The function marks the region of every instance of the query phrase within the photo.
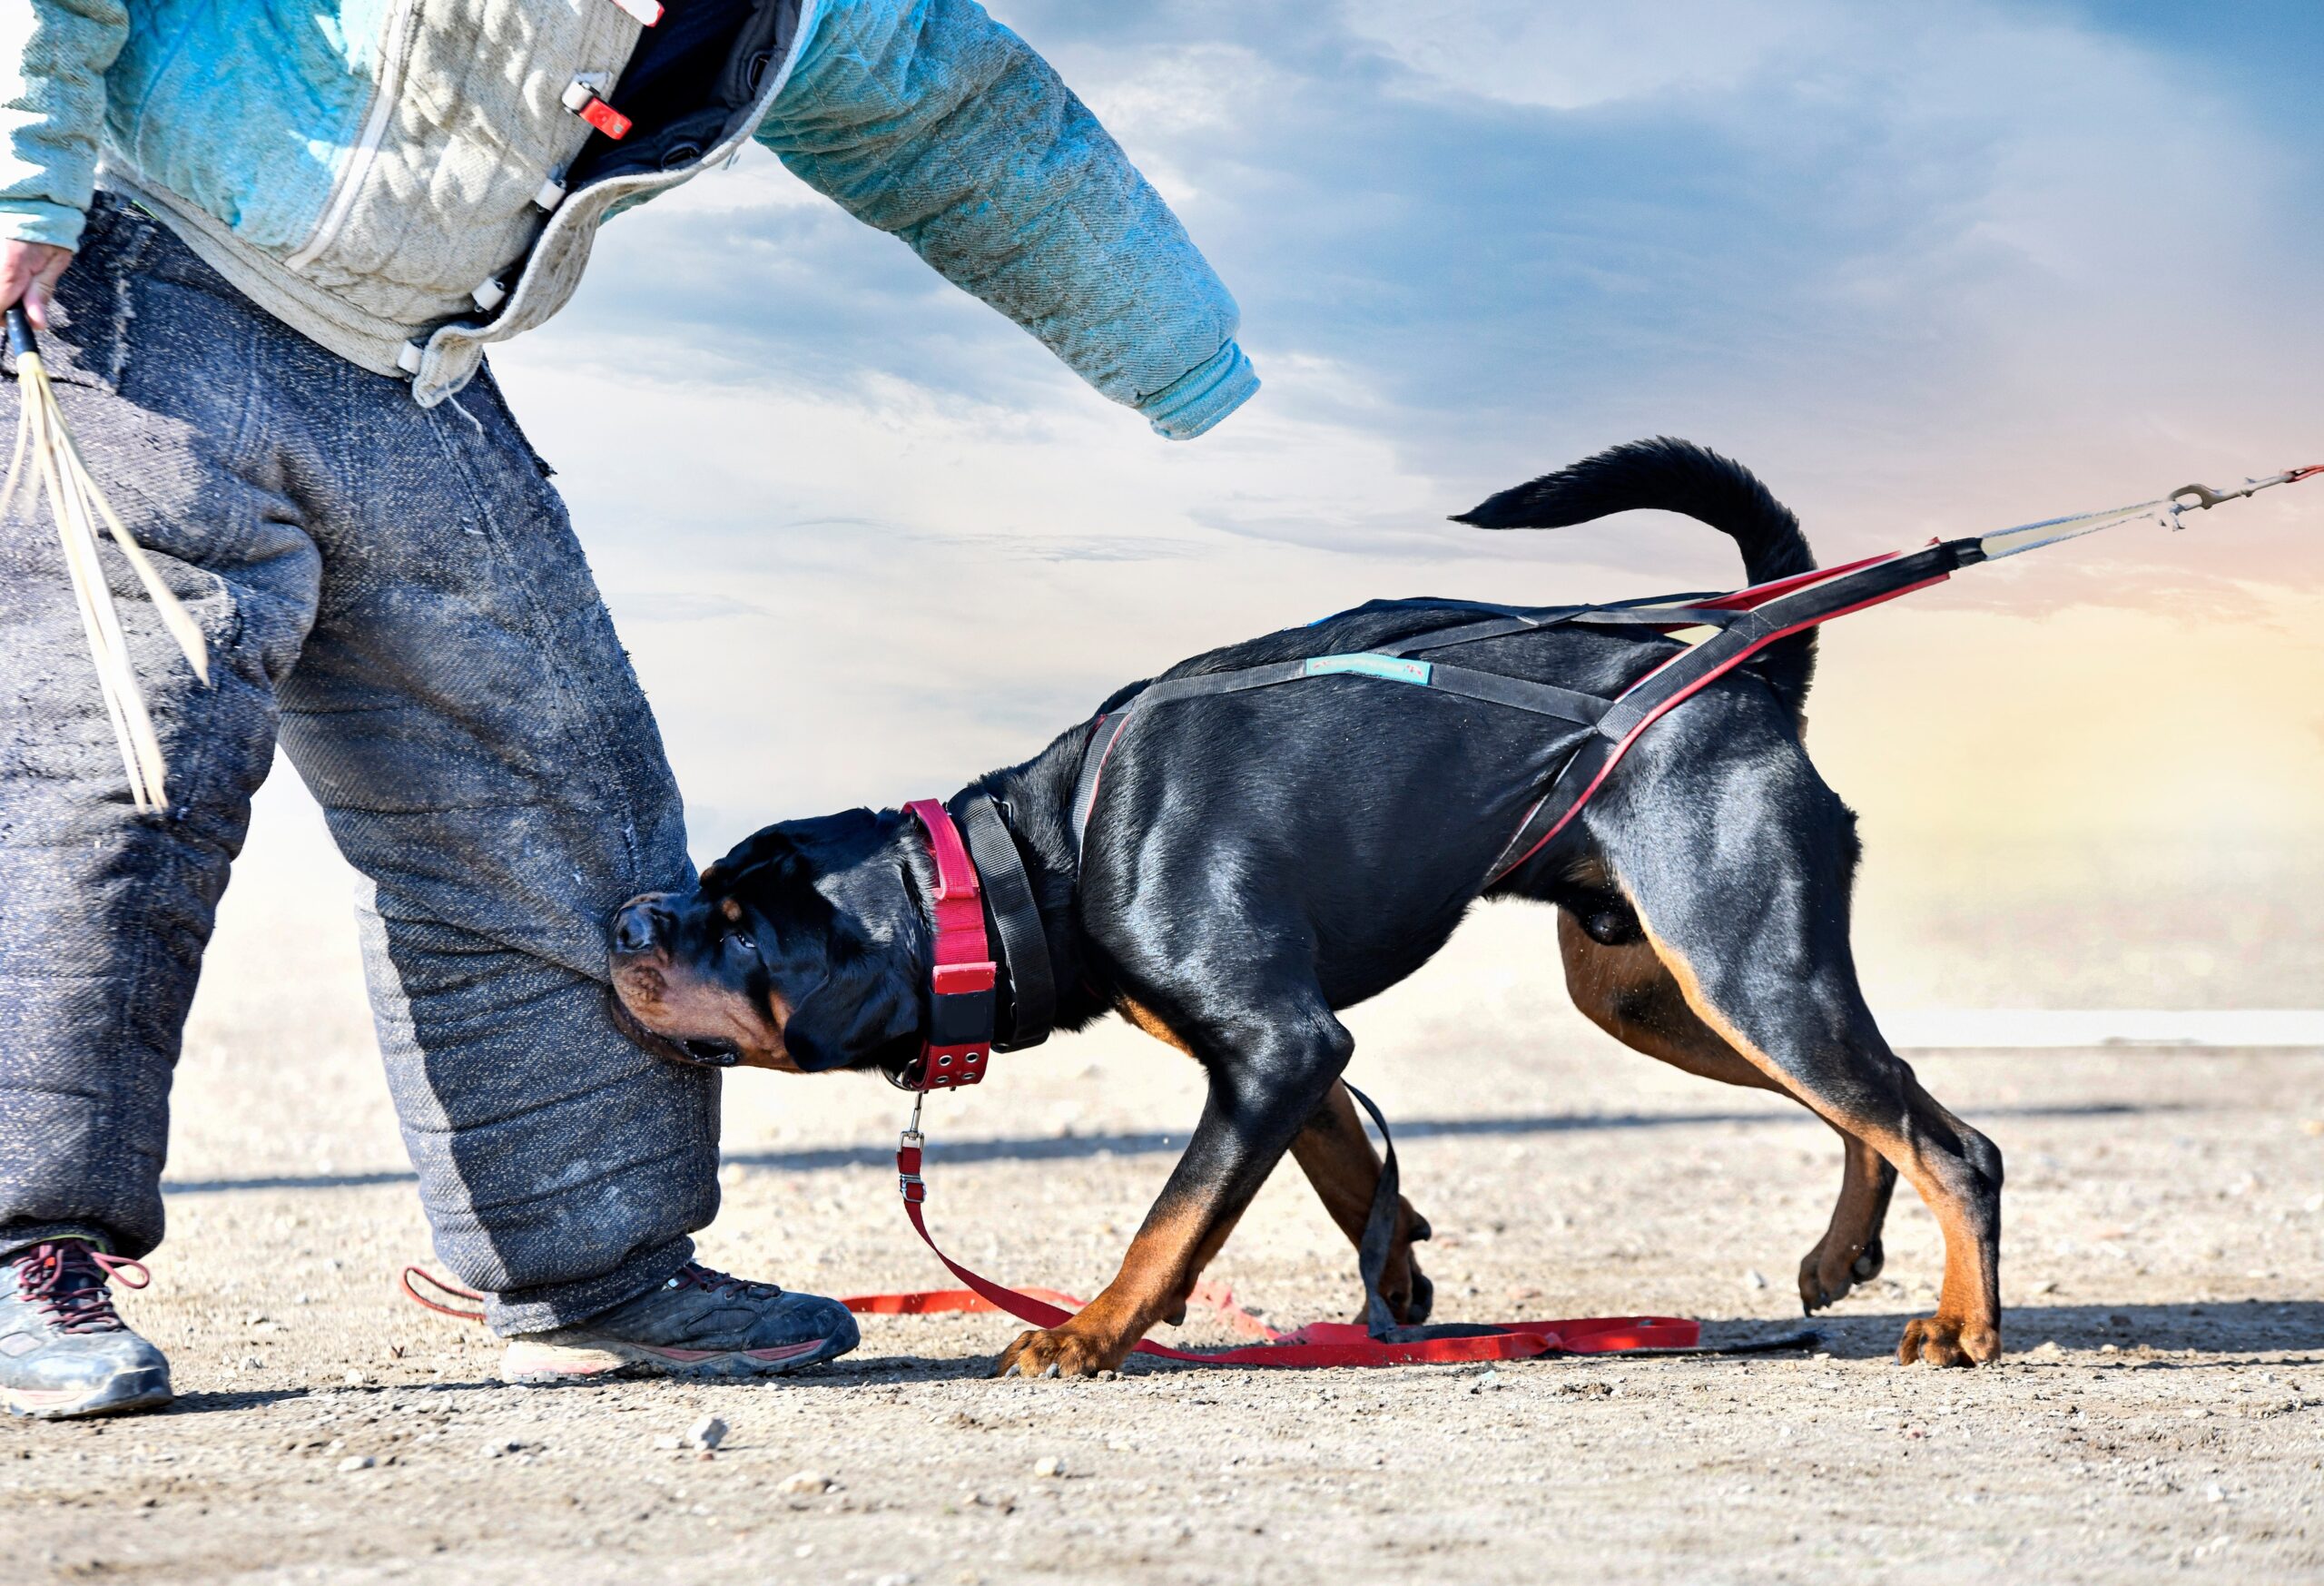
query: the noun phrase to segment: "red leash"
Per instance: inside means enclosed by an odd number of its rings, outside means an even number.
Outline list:
[[[1237,1332],[1266,1342],[1198,1353],[1140,1340],[1134,1352],[1197,1364],[1293,1368],[1349,1367],[1502,1361],[1555,1354],[1602,1354],[1641,1349],[1695,1348],[1699,1329],[1692,1320],[1667,1317],[1593,1318],[1512,1322],[1434,1331],[1433,1335],[1402,1342],[1374,1339],[1362,1324],[1314,1323],[1289,1332],[1276,1331],[1235,1304],[1231,1293],[1216,1285],[1198,1285],[1191,1295]],[[1054,1290],[1019,1291],[996,1283],[957,1263],[936,1244],[924,1221],[923,1136],[919,1132],[917,1101],[911,1128],[903,1132],[897,1153],[900,1194],[913,1230],[966,1288],[852,1296],[842,1302],[856,1313],[885,1315],[1001,1311],[1039,1328],[1063,1325],[1082,1302]]]

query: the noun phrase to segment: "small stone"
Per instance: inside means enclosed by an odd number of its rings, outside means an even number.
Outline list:
[[[2099,1345],[2098,1353],[2102,1355],[2119,1355],[2122,1352],[2121,1346],[2117,1344],[2110,1342]]]
[[[1033,1470],[1037,1476],[1048,1478],[1060,1478],[1066,1473],[1066,1463],[1060,1456],[1051,1454],[1043,1456],[1036,1462]]]
[[[2227,1495],[2221,1485],[2213,1483],[2205,1489],[2204,1496],[2207,1502],[2214,1503],[2225,1502]]]
[[[658,1434],[653,1440],[654,1448],[660,1451],[676,1451],[684,1446],[684,1440],[677,1434],[673,1433]]]
[[[2043,1361],[2055,1361],[2063,1358],[2064,1351],[2053,1338],[2026,1352],[2026,1358]]]
[[[481,1456],[487,1459],[495,1459],[522,1452],[524,1445],[518,1442],[504,1439],[496,1439],[485,1443],[479,1451]]]
[[[1757,1269],[1748,1269],[1742,1277],[1742,1285],[1745,1288],[1752,1290],[1763,1290],[1768,1286],[1768,1279]]]
[[[348,1385],[358,1386],[362,1385],[366,1381],[365,1374],[359,1370],[350,1369],[343,1373],[343,1380]]]
[[[812,1556],[814,1552],[814,1544],[811,1543],[800,1543],[794,1550],[794,1557],[803,1560]]]
[[[2043,1280],[2032,1286],[2030,1292],[2037,1295],[2048,1295],[2055,1292],[2059,1286],[2055,1280]]]
[[[777,1484],[776,1491],[783,1495],[818,1495],[832,1490],[835,1484],[826,1474],[812,1470],[802,1470],[784,1479]]]
[[[695,1422],[686,1433],[686,1442],[693,1447],[706,1451],[713,1451],[718,1448],[728,1434],[729,1427],[726,1422],[715,1415],[707,1415]]]
[[[1489,1368],[1472,1381],[1468,1390],[1472,1394],[1501,1387],[1503,1380],[1497,1370]]]
[[[337,1467],[339,1473],[347,1473],[373,1468],[376,1463],[374,1457],[367,1455],[350,1455],[340,1461]]]

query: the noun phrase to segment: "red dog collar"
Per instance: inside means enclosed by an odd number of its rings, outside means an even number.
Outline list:
[[[899,1082],[906,1089],[920,1091],[972,1085],[981,1080],[989,1065],[996,1018],[996,968],[987,933],[978,872],[952,817],[940,800],[914,800],[904,806],[924,827],[938,875],[931,907],[935,928],[930,1021],[921,1056]]]

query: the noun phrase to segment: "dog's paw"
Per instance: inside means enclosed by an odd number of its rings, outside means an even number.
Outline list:
[[[1413,1263],[1411,1269],[1411,1292],[1400,1312],[1399,1319],[1406,1325],[1418,1325],[1427,1322],[1433,1311],[1433,1283]]]
[[[1110,1348],[1068,1326],[1024,1332],[1005,1350],[993,1374],[996,1377],[1016,1375],[1031,1377],[1088,1376],[1118,1367],[1128,1350]]]
[[[1798,1271],[1798,1287],[1805,1314],[1813,1315],[1846,1296],[1855,1286],[1876,1278],[1886,1261],[1881,1241],[1876,1237],[1860,1251],[1831,1250],[1821,1242],[1804,1257]]]
[[[1941,1315],[1915,1319],[1907,1324],[1898,1347],[1899,1364],[1925,1363],[1933,1366],[1969,1366],[1991,1362],[2000,1356],[2001,1345],[1998,1328],[1970,1324]]]

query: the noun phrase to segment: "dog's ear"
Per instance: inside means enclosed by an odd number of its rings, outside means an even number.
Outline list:
[[[780,826],[771,826],[751,835],[702,873],[701,885],[705,892],[730,892],[748,880],[780,881],[805,865],[805,858],[791,833]]]
[[[871,1058],[888,1046],[917,1033],[921,1023],[917,991],[909,976],[893,968],[876,951],[860,951],[834,963],[829,973],[792,1009],[783,1032],[784,1050],[802,1071],[817,1072],[846,1068]]]

